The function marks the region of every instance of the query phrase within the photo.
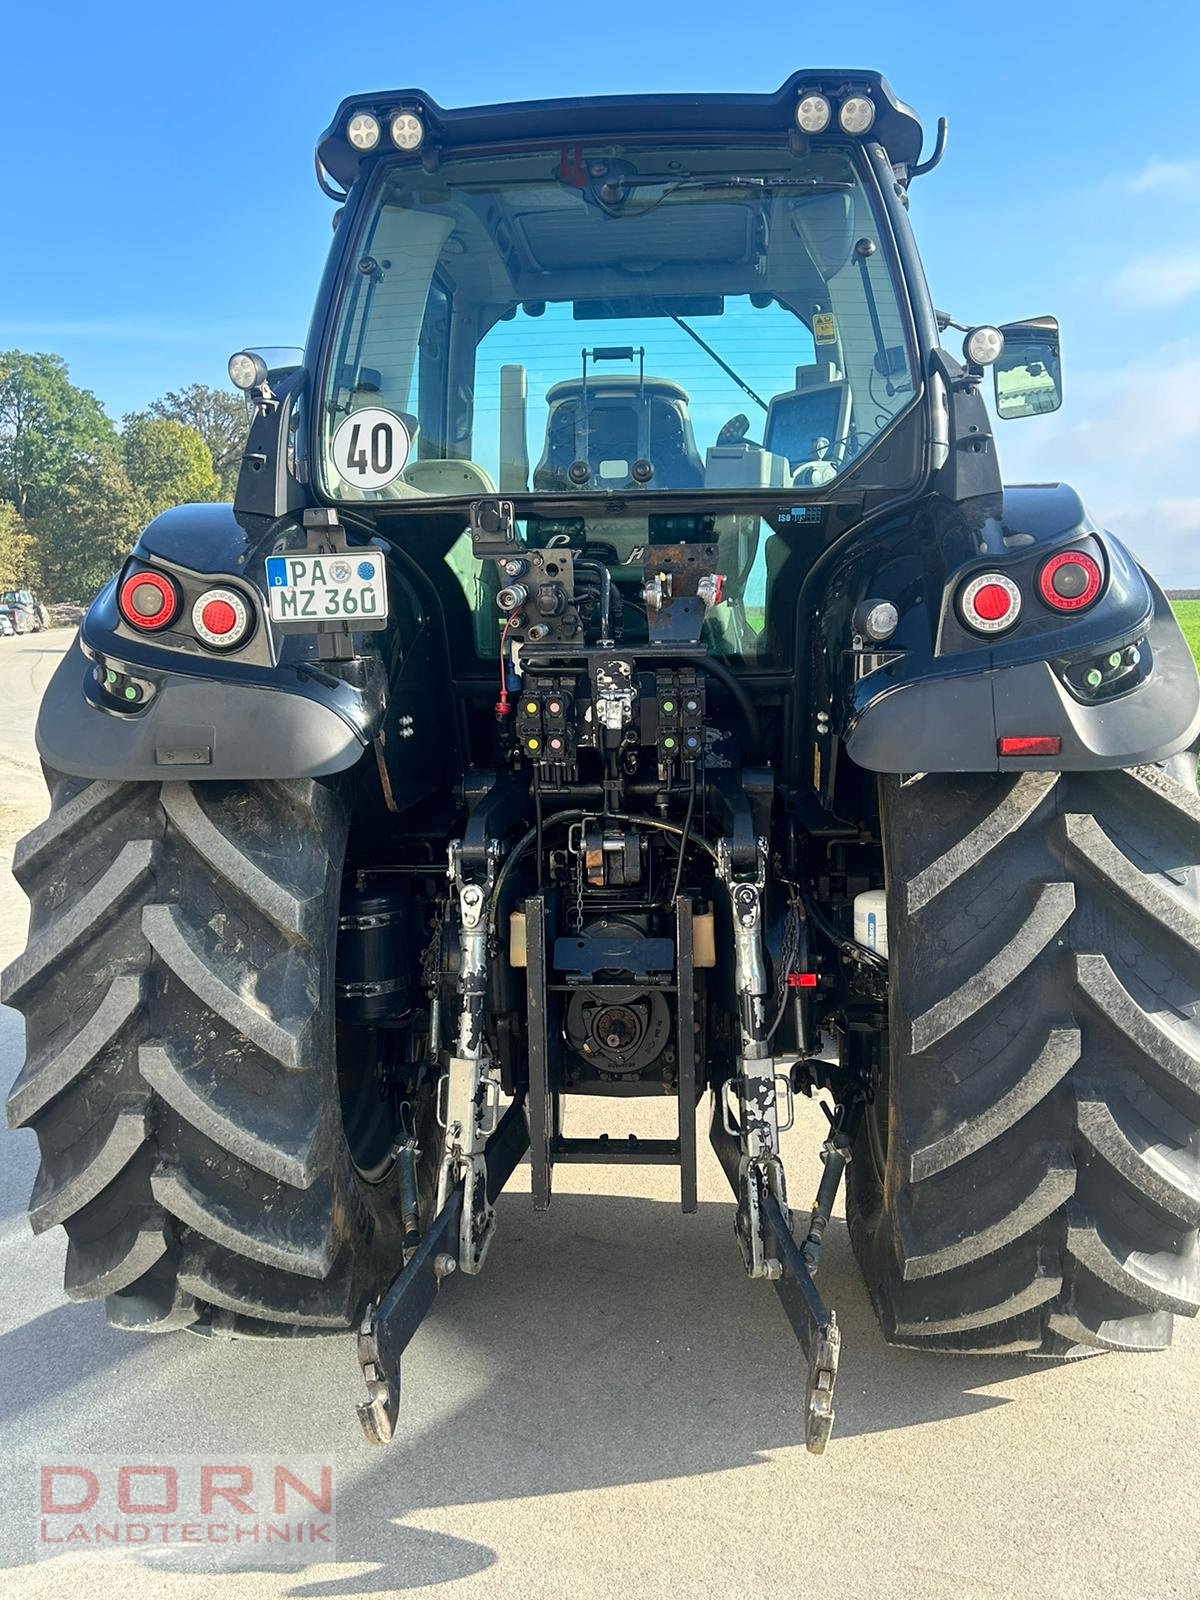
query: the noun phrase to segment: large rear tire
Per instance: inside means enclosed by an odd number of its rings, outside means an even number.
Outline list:
[[[1200,872],[1200,819],[1194,754],[1167,765],[1091,774],[890,778],[881,781],[881,810],[888,889],[891,1016],[889,1064],[851,1162],[847,1212],[854,1246],[889,1342],[954,1351],[1068,1355],[1092,1349],[1159,1349],[1170,1343],[1173,1314],[1194,1315],[1200,1305]]]
[[[4,974],[3,995],[26,1019],[27,1060],[8,1098],[9,1123],[35,1129],[42,1157],[29,1211],[36,1232],[61,1222],[69,1237],[65,1284],[71,1299],[106,1297],[109,1321],[129,1328],[248,1334],[309,1333],[353,1327],[367,1301],[399,1266],[400,1244],[394,1170],[369,1183],[355,1167],[340,1118],[334,1016],[334,962],[341,874],[348,829],[347,788],[313,781],[199,784],[91,782],[50,773],[52,815],[17,846],[13,871],[32,900],[29,946]]]

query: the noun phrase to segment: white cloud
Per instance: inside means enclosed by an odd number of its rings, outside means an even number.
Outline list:
[[[1142,193],[1156,191],[1186,192],[1200,186],[1200,161],[1171,161],[1151,158],[1140,171],[1129,178],[1126,186],[1131,193]]]
[[[1107,507],[1101,524],[1117,534],[1135,556],[1166,588],[1200,587],[1200,498],[1160,498],[1134,501],[1125,505],[1115,503]]]
[[[1200,348],[1178,353],[1163,351],[1126,366],[1094,371],[1066,369],[1066,404],[1052,417],[997,425],[996,435],[1003,475],[1008,482],[1064,480],[1077,489],[1095,520],[1121,538],[1160,581],[1172,586],[1200,586],[1200,500],[1195,493],[1195,464],[1200,452]]]
[[[1027,435],[1039,457],[1050,451],[1065,451],[1069,458],[1085,466],[1130,467],[1140,473],[1147,460],[1173,454],[1179,447],[1200,445],[1200,356],[1200,352],[1157,363],[1152,360],[1096,372],[1066,370],[1067,405],[1040,430],[1031,421]],[[1042,437],[1034,444],[1035,433]]]
[[[1120,269],[1111,280],[1110,290],[1126,304],[1138,309],[1165,309],[1179,304],[1200,291],[1200,247],[1174,253],[1140,257]]]

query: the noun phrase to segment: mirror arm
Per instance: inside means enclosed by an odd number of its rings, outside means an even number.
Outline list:
[[[941,377],[951,392],[969,393],[978,391],[983,375],[983,369],[972,364],[962,364],[950,357],[947,352],[939,348],[931,352],[931,364]],[[958,326],[952,322],[949,326]]]
[[[307,386],[308,374],[305,368],[297,368],[281,378],[276,389],[256,405],[241,463],[234,499],[234,510],[246,514],[277,517],[308,503],[304,488],[288,470],[288,440],[294,408]]]
[[[988,413],[977,382],[961,364],[939,347],[930,352],[930,366],[946,386],[949,411],[949,450],[945,463],[935,470],[932,480],[936,488],[950,500],[959,501],[1000,493],[1002,487]]]

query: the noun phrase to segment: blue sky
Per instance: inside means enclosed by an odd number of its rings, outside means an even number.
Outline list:
[[[115,417],[193,379],[223,383],[226,355],[243,343],[302,343],[333,210],[313,183],[312,146],[345,93],[419,85],[444,104],[610,92],[770,90],[803,65],[878,66],[932,128],[939,113],[951,118],[950,152],[941,169],[913,185],[913,212],[936,302],[964,322],[1054,312],[1062,319],[1068,400],[1056,417],[999,425],[1007,479],[1066,477],[1102,523],[1123,535],[1166,582],[1200,583],[1200,171],[1194,74],[1200,54],[1200,6],[1175,0],[1131,10],[1106,0],[953,9],[871,4],[835,8],[762,0],[752,8],[684,0],[415,6],[210,1],[203,9],[125,1],[110,8],[64,0],[57,6],[10,6],[5,27],[5,164],[0,179],[5,248],[0,252],[0,346],[58,350]]]

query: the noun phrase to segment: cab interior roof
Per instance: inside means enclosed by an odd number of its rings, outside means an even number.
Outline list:
[[[358,179],[361,162],[377,160],[376,151],[364,158],[347,143],[343,133],[348,118],[357,111],[370,111],[382,118],[399,109],[419,114],[428,126],[424,151],[560,140],[568,143],[596,138],[693,135],[698,138],[735,140],[741,136],[787,136],[794,131],[794,107],[801,89],[818,89],[834,99],[866,90],[876,104],[876,119],[869,138],[883,146],[894,166],[909,167],[919,162],[923,135],[917,113],[897,99],[883,75],[871,70],[818,68],[793,74],[771,94],[689,94],[635,95],[514,102],[463,108],[443,108],[420,88],[358,94],[345,99],[319,142],[316,155],[323,169],[347,190]]]
[[[461,252],[442,264],[441,271],[466,301],[497,306],[521,300],[617,300],[624,294],[636,298],[651,293],[680,296],[733,295],[769,291],[785,302],[820,296],[824,287],[794,230],[782,225],[769,229],[766,249],[760,245],[761,196],[732,203],[724,198],[692,196],[685,205],[657,207],[645,215],[620,218],[620,227],[605,229],[600,214],[580,203],[577,194],[551,188],[539,191],[464,197],[457,211],[455,232]],[[786,196],[772,202],[776,210],[787,207]],[[500,235],[508,248],[497,247]]]

